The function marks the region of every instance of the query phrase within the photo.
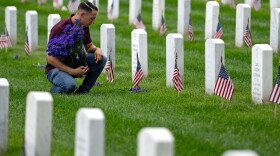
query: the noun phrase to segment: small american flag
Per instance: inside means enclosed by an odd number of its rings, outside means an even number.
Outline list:
[[[246,46],[249,47],[252,45],[252,39],[249,27],[249,19],[248,17],[248,22],[243,36],[243,40]]]
[[[160,33],[162,35],[164,35],[167,29],[166,28],[165,20],[163,16],[163,15],[162,13],[161,20]]]
[[[7,41],[8,47],[12,47],[12,42],[8,32],[7,28],[5,28],[5,34],[7,37]]]
[[[260,10],[261,6],[261,0],[253,0],[253,7],[254,7],[256,11]]]
[[[217,96],[220,96],[226,99],[231,100],[233,94],[234,88],[234,86],[231,79],[230,78],[223,64],[222,63],[220,70],[218,77],[218,78],[215,85],[214,92]]]
[[[25,45],[25,52],[27,56],[30,56],[30,50],[29,46],[28,33],[28,27],[26,31]]]
[[[5,35],[1,35],[0,40],[0,49],[5,48],[9,47],[8,46],[7,40],[7,36]]]
[[[12,42],[10,36],[9,38],[9,34],[6,28],[5,27],[5,32],[1,35],[0,40],[0,49],[5,48],[12,47]]]
[[[214,38],[220,39],[222,37],[223,33],[223,31],[220,25],[220,21],[218,21],[218,22],[215,35],[214,34]]]
[[[188,32],[189,40],[192,41],[193,41],[194,37],[193,29],[191,21],[191,18],[189,18]]]
[[[138,86],[140,82],[144,76],[144,74],[142,70],[140,62],[138,57],[138,53],[137,56],[137,63],[136,72],[134,76],[133,83],[133,88],[140,87]]]
[[[106,62],[105,69],[107,73],[107,81],[112,83],[114,79],[114,73],[112,63],[110,56],[110,53],[108,56],[108,61]]]
[[[134,21],[134,24],[137,29],[145,29],[145,25],[143,23],[141,16],[141,14],[139,13]]]
[[[176,54],[175,65],[173,73],[172,81],[173,81],[174,86],[178,93],[182,91],[184,89],[183,86],[182,80],[180,76],[179,70],[177,66],[177,52]]]
[[[108,11],[108,17],[111,18],[113,17],[114,4],[114,0],[110,1],[112,2]]]
[[[280,66],[278,66],[278,73],[276,83],[271,93],[270,100],[272,102],[279,104],[280,102]]]
[[[76,12],[80,3],[78,0],[69,0],[68,5],[68,9],[70,13],[72,13]]]

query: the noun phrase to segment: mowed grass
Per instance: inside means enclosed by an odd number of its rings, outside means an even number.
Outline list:
[[[129,0],[120,0],[120,17],[112,22],[116,28],[116,78],[112,84],[106,82],[106,74],[102,73],[98,81],[103,85],[94,87],[88,95],[54,95],[52,129],[51,156],[66,156],[74,154],[75,116],[79,108],[89,107],[103,109],[106,118],[105,153],[109,156],[131,156],[137,154],[137,135],[142,127],[167,127],[175,137],[175,152],[177,156],[194,155],[198,156],[213,155],[220,155],[225,151],[231,149],[251,149],[264,156],[270,156],[280,155],[279,147],[280,139],[280,119],[279,110],[277,117],[273,116],[274,104],[256,105],[251,101],[251,50],[248,51],[246,47],[238,48],[234,47],[235,29],[235,10],[227,5],[220,5],[220,19],[224,34],[223,39],[225,43],[225,63],[227,70],[233,81],[235,90],[232,101],[226,101],[221,109],[221,99],[217,96],[205,94],[205,42],[204,38],[205,24],[205,0],[192,0],[191,15],[195,37],[194,42],[189,42],[186,36],[184,40],[184,90],[179,97],[174,88],[167,88],[165,71],[166,67],[166,36],[160,36],[158,31],[152,30],[152,0],[142,0],[142,16],[148,35],[148,61],[149,75],[140,83],[141,87],[147,89],[147,93],[131,94],[127,91],[131,88],[131,31],[135,28],[128,24]],[[54,10],[50,0],[45,6],[37,6],[36,0],[31,0],[27,3],[22,3],[18,0],[1,0],[0,11],[4,15],[5,6],[17,6],[17,28],[18,40],[17,45],[9,49],[0,51],[0,77],[8,79],[10,86],[9,121],[9,141],[6,156],[20,155],[23,142],[26,105],[26,97],[29,91],[49,91],[51,85],[47,80],[43,69],[37,69],[36,64],[46,64],[47,15],[53,13],[59,13],[62,18],[67,18],[70,13]],[[268,0],[263,0],[261,11],[252,10],[251,32],[254,44],[269,44],[270,9]],[[25,14],[27,10],[37,10],[38,16],[39,48],[28,57],[24,54],[25,24]],[[107,1],[100,2],[100,12],[96,22],[90,29],[93,41],[98,47],[100,44],[100,26],[104,23],[112,23],[107,18]],[[166,0],[166,17],[167,33],[177,33],[177,0]],[[273,54],[273,68],[274,82],[277,71],[279,55]],[[0,30],[4,31],[4,16],[0,17]],[[14,58],[17,53],[20,59]],[[83,81],[77,78],[79,84]],[[244,1],[238,0],[241,4]]]

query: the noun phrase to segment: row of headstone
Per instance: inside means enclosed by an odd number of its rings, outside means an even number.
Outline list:
[[[245,31],[247,24],[250,29],[251,17],[251,10],[250,5],[246,4],[240,4],[237,6],[236,17],[236,24],[235,45],[240,48],[243,44],[243,35]],[[205,39],[213,38],[215,33],[219,18],[219,4],[215,1],[209,1],[206,6]],[[36,11],[28,11],[26,14],[26,26],[27,34],[29,42],[30,51],[36,50],[38,46],[38,27],[37,21],[38,16]],[[177,31],[183,35],[186,34],[189,21],[190,9],[190,0],[180,0],[178,3],[178,22]],[[13,44],[16,44],[16,37],[17,31],[16,27],[11,27],[17,23],[16,8],[14,7],[6,7],[5,12],[5,20],[6,26],[12,40]],[[271,14],[271,23],[270,42],[272,47],[274,51],[279,51],[279,32],[280,32],[277,18],[279,17],[276,10],[272,9]],[[164,1],[154,0],[153,17],[153,21],[157,21],[159,22],[153,22],[154,29],[159,29],[161,16],[164,16]],[[58,14],[55,15],[51,14],[48,18],[48,35],[49,37],[49,32],[53,25],[57,23],[61,19]],[[137,16],[137,12],[134,12],[133,16],[130,16],[130,22]],[[134,8],[138,7],[140,12],[140,8],[138,5],[134,5]],[[31,30],[36,31],[31,34]],[[112,1],[112,3],[116,3],[116,1]],[[99,1],[95,1],[96,4]],[[180,16],[182,14],[185,16]]]
[[[269,102],[269,96],[271,92],[272,88],[272,49],[269,45],[265,44],[258,44],[252,47],[252,100],[256,103],[265,103]],[[223,60],[223,64],[225,64],[224,48],[224,44],[223,40],[219,39],[208,39],[205,43],[205,89],[207,93],[212,94],[214,93],[214,87],[218,76],[219,70],[221,66],[221,59]],[[183,81],[184,69],[183,67],[184,63],[183,36],[179,34],[169,34],[166,38],[166,59],[166,83],[167,87],[175,85],[172,82],[172,72],[176,63],[178,67],[180,72],[181,78]],[[144,73],[148,73],[147,62],[147,34],[145,30],[141,29],[136,29],[132,31],[131,39],[132,37],[132,43],[131,47],[132,51],[132,76],[136,73],[137,60],[137,54],[140,61],[143,66]],[[246,4],[239,4],[237,7],[238,12],[236,18],[241,20],[239,23],[243,23],[241,28],[236,27],[236,29],[244,30],[236,34],[236,36],[243,36],[247,23],[246,19],[250,18],[250,9],[248,10],[249,6]],[[243,39],[241,38],[241,44],[243,44]],[[272,10],[277,12],[277,9]]]
[[[273,73],[272,56],[272,47],[267,44],[257,44],[252,47],[252,83],[251,85],[252,101],[258,104],[263,103],[269,103],[269,100],[272,89],[272,77]],[[219,72],[220,67],[221,69],[221,59],[223,60],[223,64],[225,64],[224,44],[223,40],[219,39],[207,39],[205,45],[205,89],[206,93],[210,94],[214,94],[214,88]]]
[[[47,92],[37,92],[33,91],[28,93],[26,101],[26,110],[24,142],[24,149],[22,154],[30,156],[43,155],[51,155],[51,139],[52,123],[53,101],[52,95]],[[75,155],[88,156],[105,156],[105,117],[103,111],[98,108],[80,108],[76,114],[75,143]],[[171,156],[175,155],[174,148],[174,138],[171,132],[167,128],[159,127],[148,127],[146,128],[142,128],[138,134],[137,139],[137,156]],[[9,84],[7,80],[8,79],[0,78],[0,95],[1,99],[0,104],[0,154],[4,154],[7,150],[8,138],[8,126]],[[221,155],[226,156],[236,156],[238,155],[255,156],[259,155],[255,152],[250,150],[228,150]],[[177,36],[172,35],[173,40]]]
[[[242,47],[244,43],[244,34],[246,30],[247,26],[250,30],[251,26],[251,8],[249,4],[238,4],[236,8],[236,19],[235,40],[235,46],[238,47]],[[215,34],[219,18],[219,3],[215,1],[210,1],[206,3],[206,8],[205,29],[205,38],[206,40],[212,38],[213,38],[214,34]],[[274,52],[276,52],[280,50],[280,23],[279,25],[280,19],[280,10],[279,8],[275,8],[271,10],[270,29],[270,44]],[[184,34],[184,31],[180,33]]]
[[[254,102],[258,103],[267,102],[271,91],[272,79],[272,63],[271,65],[272,56],[269,51],[269,45],[255,45],[252,50],[253,50],[252,65],[252,98]],[[223,64],[225,64],[224,48],[224,44],[223,40],[219,39],[208,39],[205,43],[205,89],[207,93],[212,94],[214,93],[214,88],[221,65],[221,59],[223,60]],[[177,66],[179,70],[180,74],[182,80],[184,80],[184,57],[183,36],[180,34],[168,34],[166,38],[166,58],[166,87],[173,87],[174,85],[172,81],[174,67]],[[147,32],[142,29],[134,29],[131,34],[132,65],[132,81],[135,74],[137,66],[137,56],[142,64],[142,69],[144,73],[144,77],[148,75],[147,45]],[[106,52],[106,51],[111,53],[112,62],[115,62],[115,55],[114,51],[109,50],[115,48],[114,39],[109,39],[109,37],[115,36],[115,27],[111,24],[105,24],[101,26],[101,40],[102,50]],[[266,56],[259,57],[259,55],[256,55],[258,59],[261,58],[261,60],[256,60],[254,56],[258,51],[266,52]],[[267,58],[270,63],[259,63],[265,58]],[[261,70],[261,74],[256,74],[257,70],[259,73]],[[264,83],[271,84],[265,86]],[[263,81],[264,77],[266,75],[265,81]],[[266,78],[270,75],[270,79]],[[261,69],[258,67],[261,66]]]
[[[53,101],[52,95],[47,92],[39,92],[33,91],[28,93],[26,103],[26,110],[24,144],[23,155],[32,156],[42,155],[46,156],[51,155],[51,139],[52,123]],[[105,117],[103,111],[98,108],[80,108],[76,114],[75,143],[75,155],[84,156],[105,156]],[[143,128],[138,135],[138,147],[137,156],[174,156],[174,139],[172,134],[167,128],[152,128]],[[9,85],[7,79],[0,79],[0,96],[2,100],[0,102],[0,121],[1,125],[0,130],[0,154],[4,154],[7,150],[8,136],[8,112],[9,90]]]

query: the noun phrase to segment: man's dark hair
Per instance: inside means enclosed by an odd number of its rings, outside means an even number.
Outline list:
[[[98,8],[90,2],[89,1],[85,2],[80,3],[79,7],[78,5],[78,10],[85,10],[83,11],[91,12],[93,10],[98,11]]]

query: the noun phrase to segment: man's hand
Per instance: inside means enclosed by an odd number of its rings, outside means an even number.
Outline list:
[[[85,77],[87,72],[88,72],[89,68],[86,66],[80,66],[80,67],[73,69],[72,70],[70,74],[76,77]]]
[[[103,56],[103,52],[102,52],[101,48],[96,48],[95,53],[94,51],[95,63],[97,63],[101,60]]]

